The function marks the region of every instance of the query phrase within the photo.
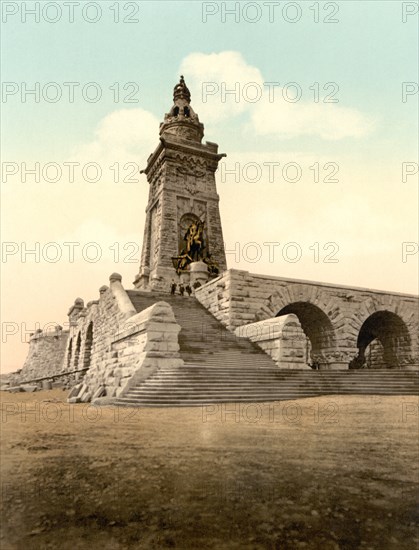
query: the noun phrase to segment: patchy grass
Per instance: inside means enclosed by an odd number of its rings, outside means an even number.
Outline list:
[[[254,405],[233,405],[180,409],[117,409],[65,404],[65,392],[54,391],[31,394],[2,394],[2,471],[3,531],[0,545],[2,549],[158,549],[343,549],[415,549],[418,543],[415,519],[418,481],[418,399],[414,397],[341,396]]]

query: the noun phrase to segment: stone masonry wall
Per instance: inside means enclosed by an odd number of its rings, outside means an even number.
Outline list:
[[[28,354],[24,364],[19,374],[14,376],[12,381],[12,385],[30,381],[36,379],[52,376],[60,373],[66,349],[69,336],[69,332],[61,330],[61,327],[57,327],[55,331],[42,332],[40,330],[34,333],[30,338]]]
[[[400,358],[400,365],[415,368],[419,367],[418,340],[418,298],[414,296],[368,289],[352,288],[335,285],[252,274],[246,271],[236,270],[228,270],[196,291],[196,297],[215,317],[231,330],[243,325],[274,317],[281,311],[297,314],[305,332],[312,330],[312,339],[319,349],[315,358],[326,368],[331,365],[337,367],[347,365],[357,357],[358,351],[357,343],[359,334],[365,321],[377,312],[384,312],[399,318],[406,331],[399,339],[402,345],[398,351]],[[400,329],[395,323],[395,331]]]
[[[90,302],[85,309],[82,302],[79,298],[69,311],[70,325],[70,338],[63,364],[63,370],[89,369],[82,381],[81,394],[75,394],[75,400],[82,395],[84,402],[102,396],[113,397],[121,395],[134,383],[151,374],[155,369],[168,364],[175,367],[184,363],[179,357],[178,334],[180,329],[175,320],[171,307],[164,302],[160,302],[141,312],[137,313],[122,285],[120,275],[114,273],[110,278],[110,287],[105,286],[101,287],[99,300]]]
[[[87,374],[83,377],[83,381],[89,379],[91,372],[107,372],[109,376],[118,363],[117,353],[112,349],[112,343],[115,336],[124,328],[126,319],[136,313],[132,305],[130,309],[126,302],[119,300],[125,294],[121,284],[121,277],[114,273],[110,278],[110,287],[102,286],[99,290],[99,299],[88,303],[85,308],[82,300],[77,299],[69,312],[70,328],[70,337],[63,365],[63,370],[75,370],[83,368],[89,368]]]
[[[111,361],[96,365],[90,369],[84,380],[91,398],[104,394],[109,397],[122,395],[131,387],[146,379],[157,370],[165,366],[180,366],[184,363],[180,358],[179,352],[178,335],[180,327],[176,322],[172,309],[168,303],[159,302],[129,318],[123,328],[113,336],[110,346]],[[105,392],[99,390],[104,388]]]

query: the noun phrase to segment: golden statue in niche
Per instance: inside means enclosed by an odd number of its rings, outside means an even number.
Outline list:
[[[193,221],[188,228],[184,236],[184,240],[186,243],[186,252],[192,259],[192,261],[196,261],[203,260],[204,256],[204,250],[205,246],[204,239],[204,228],[205,222],[200,220],[196,221],[198,222]]]
[[[174,267],[178,275],[183,271],[187,269],[190,263],[197,261],[204,261],[208,266],[210,273],[214,274],[218,274],[218,266],[216,262],[211,259],[211,255],[207,253],[204,235],[205,225],[205,221],[198,218],[191,221],[187,227],[186,231],[183,236],[184,245],[178,256],[172,258]]]

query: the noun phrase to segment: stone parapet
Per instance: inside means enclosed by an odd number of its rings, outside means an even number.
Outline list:
[[[375,338],[381,340],[385,350],[379,358],[374,350],[373,368],[400,368],[413,369],[418,363],[418,298],[412,295],[336,285],[253,274],[246,271],[231,269],[196,290],[195,296],[224,326],[233,331],[238,327],[273,318],[279,315],[295,314],[310,342],[311,363],[317,368],[326,369],[368,368],[369,346],[373,344]]]
[[[171,306],[165,302],[158,302],[152,306],[130,317],[113,335],[107,359],[89,370],[84,380],[90,398],[102,387],[107,397],[122,396],[133,386],[144,380],[163,366],[176,367],[184,365],[179,353],[178,335],[180,331],[180,327],[176,322]]]
[[[240,338],[246,338],[254,342],[274,360],[279,368],[298,369],[305,369],[309,370],[310,354],[310,341],[304,333],[297,317],[292,314],[281,316],[238,327],[235,331],[236,336]]]
[[[117,302],[118,307],[121,314],[127,318],[128,318],[135,314],[136,312],[125,290],[122,285],[122,276],[114,272],[110,277],[110,287],[111,291]]]

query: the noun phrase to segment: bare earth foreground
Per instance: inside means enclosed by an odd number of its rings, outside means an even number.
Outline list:
[[[191,549],[357,549],[416,549],[418,544],[416,519],[418,488],[418,399],[414,397],[339,396],[257,405],[225,405],[180,409],[119,409],[65,404],[65,392],[55,390],[31,394],[2,394],[2,474],[3,528],[0,549],[161,549],[168,548]]]

